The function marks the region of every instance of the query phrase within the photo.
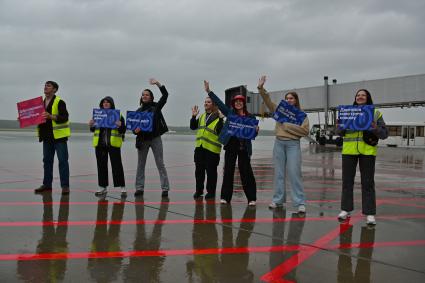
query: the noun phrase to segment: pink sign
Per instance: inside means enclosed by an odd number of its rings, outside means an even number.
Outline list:
[[[45,111],[44,106],[43,99],[41,96],[39,97],[17,103],[18,113],[18,118],[20,123],[20,127],[22,128],[34,125],[38,125],[46,122],[45,118],[43,118],[42,113]]]

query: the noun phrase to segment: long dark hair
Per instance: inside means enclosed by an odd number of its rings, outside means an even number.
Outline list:
[[[246,98],[244,95],[243,98],[240,98],[238,97],[243,95],[236,95],[232,98],[231,102],[231,106],[232,108],[236,113],[236,109],[234,105],[236,100],[240,99],[241,100],[243,101],[243,113],[245,116],[249,116],[250,114],[247,109]]]
[[[366,105],[372,105],[373,103],[373,102],[370,92],[366,89],[359,89],[356,93],[354,100],[353,105],[358,105],[356,101],[357,94],[361,91],[364,91],[365,92],[367,96],[367,100]]]
[[[298,94],[294,91],[293,91],[286,93],[284,97],[285,97],[285,101],[288,95],[292,95],[295,99],[296,102],[294,106],[295,106],[299,109],[301,109],[300,102],[299,103],[299,98]]]
[[[142,95],[144,91],[146,91],[150,94],[151,100],[152,103],[154,101],[154,97],[153,92],[149,89],[145,89],[142,91]],[[139,105],[142,105],[143,103],[142,96],[141,96],[139,101]]]

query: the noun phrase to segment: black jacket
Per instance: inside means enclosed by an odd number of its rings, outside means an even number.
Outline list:
[[[107,128],[99,128],[100,132],[99,133],[99,140],[98,147],[106,147],[110,146],[110,142],[111,130],[113,129]],[[121,123],[121,127],[117,128],[118,132],[122,135],[123,141],[126,130],[125,120],[123,116],[121,115],[120,119]],[[111,104],[111,108],[109,109],[115,109],[115,106],[114,101],[112,97],[107,96],[100,101],[99,107],[103,110],[103,101],[106,100]],[[94,127],[90,127],[90,132],[94,132],[96,128]]]
[[[145,112],[143,111],[153,112],[153,128],[152,132],[144,132],[142,131],[137,134],[136,142],[136,147],[138,148],[142,145],[143,141],[148,141],[154,138],[162,135],[168,131],[168,128],[162,113],[162,109],[166,103],[168,98],[168,93],[164,85],[159,88],[162,95],[158,102],[152,102],[144,104],[136,111],[141,112]]]
[[[54,139],[53,132],[52,120],[46,118],[46,122],[42,124],[38,125],[39,133],[39,141],[42,142],[42,141],[58,143],[61,142],[65,142],[69,139],[66,137],[58,139]],[[65,102],[61,99],[59,103],[58,104],[58,114],[56,118],[56,123],[59,124],[67,122],[68,120],[69,115],[66,106]],[[50,101],[48,106],[46,107],[45,111],[51,114],[52,114],[52,107],[54,100],[57,96],[55,94]],[[45,100],[44,98],[43,103]]]

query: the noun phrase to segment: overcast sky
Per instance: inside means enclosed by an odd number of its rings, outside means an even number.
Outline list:
[[[168,102],[163,111],[169,125],[180,126],[188,125],[191,104],[202,105],[204,100],[203,79],[209,80],[212,89],[223,98],[225,88],[243,84],[255,91],[258,77],[263,74],[268,75],[267,90],[277,90],[322,85],[325,74],[341,83],[425,73],[425,0],[361,0],[355,1],[333,0],[164,0],[160,1],[118,0],[0,0],[0,119],[13,119],[17,117],[16,102],[42,95],[45,80],[54,80],[60,84],[59,94],[67,103],[71,121],[86,122],[102,97],[108,95],[113,97],[119,110],[133,110],[137,108],[141,90],[148,87],[148,79],[153,76],[166,86],[170,94]],[[420,119],[425,112],[425,107],[398,118],[389,120]],[[153,87],[157,100],[160,91]]]

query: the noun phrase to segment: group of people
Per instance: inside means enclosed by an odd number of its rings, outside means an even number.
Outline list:
[[[194,155],[196,187],[193,197],[199,199],[214,200],[216,197],[217,173],[222,145],[225,151],[223,177],[220,199],[220,203],[228,204],[232,201],[234,175],[237,160],[243,190],[246,196],[249,206],[255,206],[257,199],[256,180],[251,166],[252,146],[251,140],[232,136],[229,132],[229,119],[223,119],[232,115],[255,118],[247,109],[246,97],[242,95],[233,96],[229,107],[210,89],[209,81],[204,81],[204,89],[207,94],[204,104],[205,112],[198,117],[200,111],[198,106],[193,106],[190,129],[197,130]],[[337,218],[342,221],[346,220],[354,209],[353,200],[353,188],[357,162],[360,168],[362,189],[362,212],[366,217],[367,224],[375,226],[376,203],[374,177],[377,143],[368,140],[386,139],[388,133],[381,113],[376,108],[371,131],[338,130],[337,134],[343,136],[342,163],[342,190],[341,211]],[[269,208],[273,209],[283,206],[286,202],[286,180],[288,176],[291,186],[292,203],[299,213],[306,213],[306,199],[302,180],[300,139],[309,134],[309,122],[306,116],[300,125],[276,122],[275,129],[276,137],[273,150],[274,176],[274,193]],[[44,88],[45,122],[37,127],[39,139],[43,144],[43,155],[44,173],[43,184],[34,191],[38,193],[52,190],[54,153],[58,154],[60,179],[63,195],[69,194],[69,174],[67,140],[70,135],[68,114],[65,103],[56,93],[59,87],[55,81],[47,81]],[[136,147],[138,151],[138,159],[135,186],[135,196],[143,196],[145,181],[145,166],[148,153],[151,147],[159,173],[162,192],[162,197],[167,197],[170,189],[169,181],[163,157],[163,146],[161,136],[169,130],[161,110],[167,102],[168,92],[164,85],[155,79],[150,79],[150,84],[158,86],[162,97],[154,103],[154,93],[149,89],[143,90],[140,99],[138,112],[153,112],[153,127],[150,133],[137,128],[133,132],[136,136]],[[90,130],[94,133],[93,138],[97,162],[99,189],[95,195],[106,195],[108,184],[108,154],[111,161],[114,187],[121,187],[122,198],[127,195],[120,150],[126,130],[125,120],[122,116],[116,122],[116,129],[96,128],[93,120],[89,121]],[[261,76],[258,82],[257,88],[267,108],[273,113],[277,107],[265,89],[266,76]],[[368,90],[362,89],[357,91],[353,105],[373,105],[373,100]],[[287,103],[301,110],[300,98],[296,92],[287,92],[284,97]],[[113,97],[106,96],[100,102],[99,107],[105,109],[115,109]],[[206,180],[206,193],[204,197],[205,178]]]

